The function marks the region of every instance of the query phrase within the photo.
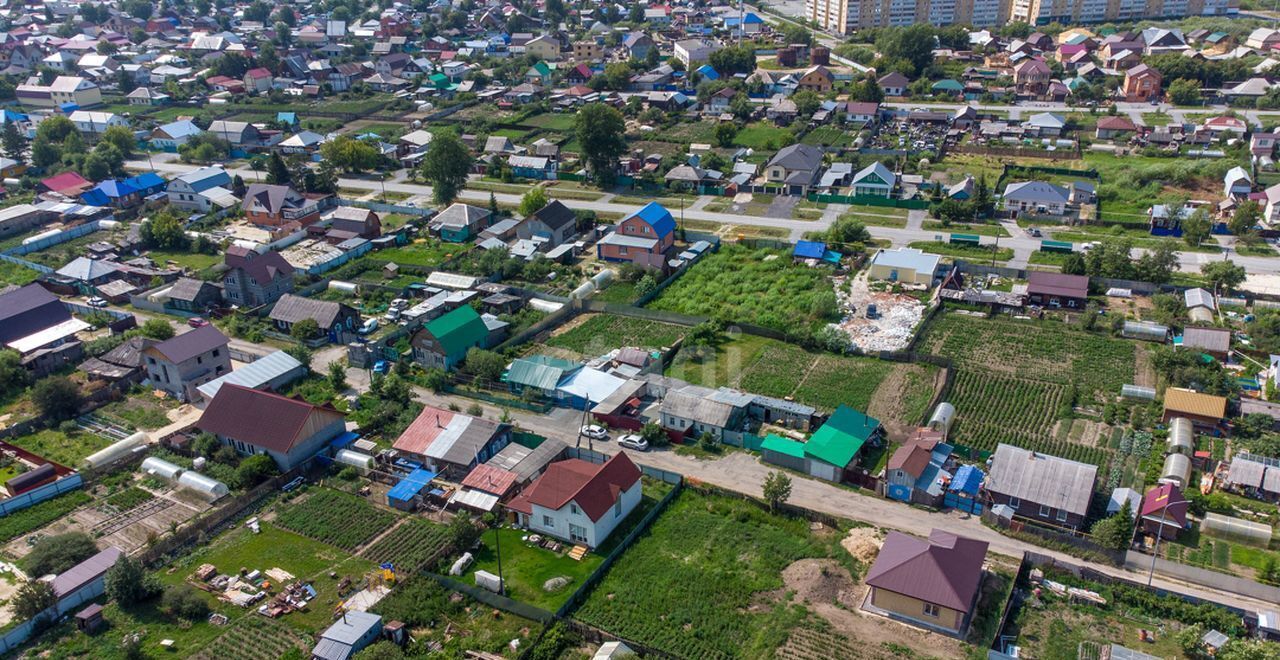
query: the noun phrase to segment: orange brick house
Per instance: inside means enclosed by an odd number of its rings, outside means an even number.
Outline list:
[[[1161,97],[1161,74],[1151,67],[1145,64],[1139,64],[1126,71],[1122,91],[1127,102],[1147,102]]]
[[[673,247],[676,225],[671,213],[657,202],[650,202],[638,211],[623,219],[618,225],[617,230],[609,233],[597,243],[598,258],[604,261],[629,262],[646,267],[664,269],[667,256]]]

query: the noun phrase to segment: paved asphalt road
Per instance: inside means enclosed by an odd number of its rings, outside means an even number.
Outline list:
[[[786,229],[793,240],[801,237],[805,232],[824,230],[846,207],[832,204],[834,213],[824,213],[820,219],[811,221],[706,211],[687,207],[682,214],[684,219],[714,222],[725,225],[753,226]],[[1245,267],[1250,274],[1280,274],[1280,258],[1240,256],[1229,250],[1219,254],[1180,252],[1179,268],[1197,273],[1203,263],[1227,258]],[[372,179],[354,178],[341,178],[338,185],[343,188],[379,192],[385,187],[385,191],[430,197],[431,186],[397,181],[380,182]],[[930,241],[944,232],[906,227],[900,228],[868,226],[874,238],[889,240],[896,247],[915,241]],[[1014,227],[1013,236],[997,239],[985,236],[982,240],[984,244],[997,243],[1015,251],[1014,263],[1025,264],[1030,254],[1039,248],[1040,240],[1029,236]],[[635,205],[601,201],[562,199],[563,203],[572,208],[607,213],[622,214],[634,211]],[[199,166],[177,162],[156,160],[154,170],[176,176],[194,170]],[[464,190],[460,196],[461,200],[488,204],[490,191]],[[509,193],[493,193],[499,203],[514,204],[520,203],[521,195]],[[247,183],[256,180],[260,173],[241,168],[228,171],[241,175]],[[153,166],[146,161],[130,161],[126,164],[130,169],[149,170]],[[711,197],[691,199],[690,206],[700,208]],[[859,212],[874,213],[874,209],[859,208]],[[680,215],[674,208],[673,213]]]

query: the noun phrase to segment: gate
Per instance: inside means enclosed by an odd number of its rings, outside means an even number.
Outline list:
[[[975,515],[981,515],[984,508],[982,503],[974,498],[962,497],[953,492],[947,492],[944,497],[944,507],[962,511]]]

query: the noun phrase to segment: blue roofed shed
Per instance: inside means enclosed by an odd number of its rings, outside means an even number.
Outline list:
[[[719,79],[721,77],[716,70],[709,64],[705,64],[696,69],[696,72],[706,80],[714,81]]]
[[[822,259],[826,251],[825,243],[814,241],[801,240],[797,243],[793,252],[793,257],[799,259]]]
[[[166,180],[158,174],[154,172],[145,172],[136,176],[125,179],[124,183],[132,187],[140,193],[144,197],[164,191],[167,184]]]
[[[437,473],[423,468],[416,468],[391,488],[387,494],[388,505],[400,509],[411,510],[415,500],[437,475]]]

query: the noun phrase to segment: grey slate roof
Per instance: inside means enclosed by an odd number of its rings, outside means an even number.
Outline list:
[[[342,305],[336,302],[312,299],[290,294],[284,294],[277,302],[270,313],[269,318],[274,321],[281,321],[291,324],[307,319],[314,319],[321,329],[327,330],[333,325],[341,310]]]
[[[987,490],[1030,502],[1081,515],[1086,514],[1097,473],[1098,467],[1044,454],[1001,443],[995,452],[985,486]]]
[[[768,163],[767,167],[780,166],[790,170],[806,170],[815,171],[820,167],[823,157],[823,152],[821,148],[811,145],[797,143],[785,147],[778,151]]]

